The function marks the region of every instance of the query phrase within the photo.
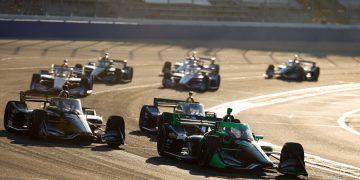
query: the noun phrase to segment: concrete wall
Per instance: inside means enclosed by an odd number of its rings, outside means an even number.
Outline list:
[[[239,26],[228,26],[224,25],[212,26],[201,25],[169,24],[108,24],[82,23],[54,22],[24,21],[15,21],[0,21],[0,37],[7,38],[41,38],[64,39],[102,39],[106,40],[127,39],[162,39],[187,40],[191,39],[196,40],[260,40],[265,41],[269,40],[292,41],[327,41],[360,42],[360,28],[356,26],[354,27],[335,27],[331,26],[318,27],[306,26],[302,27],[296,26],[275,26],[267,25],[265,26],[248,24]]]

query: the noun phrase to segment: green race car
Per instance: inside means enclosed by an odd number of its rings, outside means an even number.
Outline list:
[[[171,156],[182,159],[192,159],[197,161],[200,166],[210,166],[222,169],[226,168],[255,170],[256,169],[262,169],[275,168],[280,172],[284,174],[297,176],[302,175],[307,176],[308,174],[305,168],[304,155],[303,147],[297,143],[286,143],[283,147],[280,153],[273,152],[272,146],[266,145],[261,145],[258,141],[264,137],[252,133],[248,124],[242,123],[229,114],[223,118],[206,116],[187,118],[187,115],[179,113],[163,113],[160,119],[158,132],[157,149],[160,156]],[[268,156],[274,154],[280,155],[280,161],[277,167]]]

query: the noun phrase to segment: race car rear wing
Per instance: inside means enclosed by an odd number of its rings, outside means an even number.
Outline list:
[[[306,60],[298,60],[299,63],[304,64],[309,64],[313,66],[317,65],[316,64],[315,62]]]
[[[27,91],[20,91],[20,101],[23,102],[29,101],[30,102],[42,102],[46,103],[51,101],[49,100],[54,97],[57,97],[57,95],[55,95],[47,93],[34,92],[34,91],[29,90]]]
[[[179,104],[177,103],[183,102],[187,102],[183,100],[180,100],[168,99],[158,98],[154,98],[154,100],[153,105],[159,107],[175,107]],[[200,103],[198,102],[192,102],[195,103]]]
[[[114,64],[121,64],[125,66],[127,65],[127,60],[121,60],[109,59],[112,60]]]

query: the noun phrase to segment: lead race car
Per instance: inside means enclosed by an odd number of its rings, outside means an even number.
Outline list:
[[[186,89],[203,91],[210,90],[217,90],[220,86],[221,81],[221,77],[219,73],[220,69],[219,64],[215,64],[215,58],[198,57],[195,52],[191,57],[185,59],[184,62],[176,63],[173,70],[171,62],[165,62],[162,71],[162,77],[163,75],[162,83],[163,87],[170,88],[186,88]]]
[[[86,74],[94,78],[95,80],[103,82],[115,84],[116,83],[128,83],[132,81],[134,71],[133,67],[127,65],[127,60],[122,60],[110,59],[109,57],[109,53],[105,53],[105,56],[99,59],[96,63],[92,62],[89,62],[85,67],[85,74]]]
[[[93,89],[93,80],[91,77],[84,74],[83,67],[81,64],[77,64],[73,67],[67,67],[67,60],[64,60],[64,65],[51,65],[50,71],[46,70],[42,70],[38,73],[33,74],[30,86],[30,90],[35,92],[42,93],[47,93],[58,94],[62,89],[65,84],[68,86],[69,92],[71,96],[86,96],[91,94]]]
[[[298,176],[309,176],[305,168],[304,155],[303,147],[297,143],[286,143],[280,152],[274,152],[271,146],[261,143],[262,136],[252,133],[248,124],[242,123],[238,120],[233,118],[218,118],[215,116],[196,116],[190,117],[182,113],[163,113],[159,119],[159,124],[157,144],[157,151],[160,156],[169,156],[181,159],[193,160],[197,161],[200,166],[210,166],[221,169],[228,168],[244,170],[249,170],[276,169],[282,174]],[[277,167],[269,157],[275,154],[280,155],[280,161]]]
[[[305,60],[301,59],[296,55],[293,59],[288,60],[288,62],[284,64],[278,65],[276,69],[274,65],[270,64],[267,69],[265,75],[266,78],[270,79],[276,76],[283,79],[290,80],[304,81],[305,80],[314,81],[318,81],[318,80],[320,73],[320,69],[316,64],[315,62]]]
[[[51,96],[47,94],[42,94],[34,93],[30,91],[20,92],[20,101],[10,101],[7,103],[4,115],[4,126],[7,131],[14,130],[20,132],[24,132],[28,133],[30,137],[38,139],[50,139],[73,140],[79,140],[89,142],[107,143],[110,147],[117,147],[124,144],[125,138],[125,126],[124,119],[120,116],[110,116],[104,126],[102,117],[97,115],[95,110],[90,108],[82,107],[80,99],[60,98]],[[41,103],[43,107],[35,109],[29,109],[28,103]]]

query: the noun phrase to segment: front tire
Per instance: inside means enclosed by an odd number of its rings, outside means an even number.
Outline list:
[[[41,127],[44,121],[46,121],[48,117],[47,114],[47,112],[42,110],[36,109],[33,112],[33,114],[29,129],[29,133],[30,137],[36,139],[41,137],[40,135]]]
[[[274,74],[275,66],[271,64],[270,64],[267,69],[266,72],[266,77],[269,79],[273,78]]]
[[[200,145],[199,149],[197,153],[198,157],[198,162],[199,166],[203,167],[207,166],[209,162],[211,157],[210,156],[210,152],[208,147],[207,142],[208,141],[204,140],[200,143]]]
[[[281,151],[280,159],[280,163],[282,163],[288,160],[289,159],[297,159],[301,161],[305,168],[304,155],[304,150],[301,144],[297,143],[289,142],[286,143],[285,143]]]
[[[107,133],[111,131],[115,131],[122,137],[122,141],[124,142],[110,143],[107,144],[111,147],[118,147],[122,144],[124,144],[125,140],[125,122],[123,118],[124,117],[118,116],[110,116],[107,121],[106,126],[105,133]]]

